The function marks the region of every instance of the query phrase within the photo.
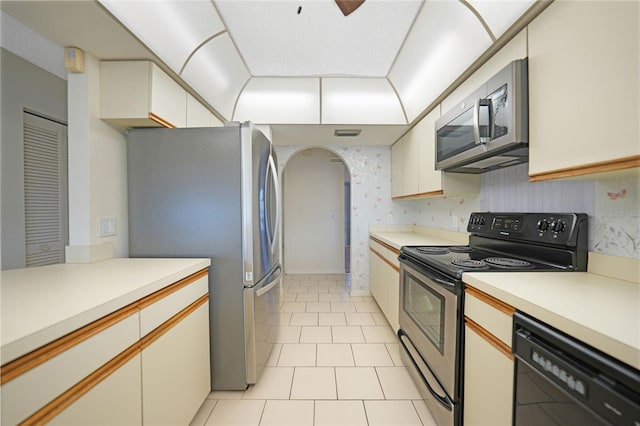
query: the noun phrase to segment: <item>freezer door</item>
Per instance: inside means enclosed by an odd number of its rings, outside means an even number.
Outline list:
[[[244,289],[245,317],[246,329],[245,333],[246,351],[246,370],[247,384],[255,384],[263,372],[274,345],[278,340],[280,322],[282,268],[278,265],[268,276],[255,286]]]
[[[280,261],[279,227],[280,217],[280,191],[277,167],[277,161],[270,142],[261,132],[255,129],[249,124],[244,124],[242,129],[243,163],[243,199],[244,209],[243,213],[244,231],[243,235],[245,272],[244,276],[245,286],[250,287],[261,281]]]

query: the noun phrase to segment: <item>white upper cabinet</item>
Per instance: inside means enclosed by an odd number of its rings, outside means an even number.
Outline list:
[[[456,106],[488,80],[511,62],[518,59],[522,59],[527,57],[527,31],[525,28],[495,54],[475,72],[470,76],[455,90],[441,102],[442,114],[445,114]]]
[[[195,98],[189,94],[187,94],[187,106],[186,127],[220,127],[225,124],[216,117],[203,105]]]
[[[535,2],[535,0],[512,0],[508,1],[500,0],[468,0],[468,2],[480,15],[486,23],[494,36],[498,38],[526,12]]]
[[[210,105],[227,118],[232,117],[235,104],[239,94],[250,77],[249,73],[242,59],[239,55],[229,35],[225,33],[213,38],[198,49],[189,60],[180,76],[207,101]]]
[[[640,161],[640,128],[638,124],[640,112],[640,3],[636,1],[588,2],[571,2],[559,1],[551,4],[529,26],[529,106],[530,124],[529,173],[532,180],[564,178],[634,168],[638,172]]]
[[[384,78],[370,78],[366,79],[356,78],[323,78],[322,83],[322,124],[347,124],[351,123],[366,124],[406,124],[406,120],[399,100],[388,80]]]
[[[277,124],[296,124],[319,123],[320,117],[320,81],[316,78],[301,78],[295,79],[273,78],[252,78],[240,94],[233,118],[236,121],[245,121],[249,120],[256,123]]]
[[[457,1],[426,1],[408,38],[389,74],[389,78],[396,89],[404,106],[409,121],[413,121],[430,104],[490,46],[493,41],[473,12],[462,3]]]
[[[173,70],[179,73],[192,52],[207,39],[224,30],[224,26],[211,1],[207,0],[194,0],[186,1],[180,0],[144,1],[99,0],[103,6],[131,31]]]
[[[186,91],[156,65],[149,61],[103,61],[100,65],[100,118],[113,124],[125,127],[186,127]]]

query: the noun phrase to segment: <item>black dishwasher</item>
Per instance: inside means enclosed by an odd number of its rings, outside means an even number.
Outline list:
[[[529,316],[516,312],[514,318],[513,352],[516,359],[514,392],[514,426],[560,426],[619,425],[640,426],[640,371],[613,358]]]

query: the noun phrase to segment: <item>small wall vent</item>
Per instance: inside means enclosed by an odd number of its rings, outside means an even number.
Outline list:
[[[361,132],[361,129],[338,129],[334,130],[334,136],[339,137],[354,137],[358,136]]]

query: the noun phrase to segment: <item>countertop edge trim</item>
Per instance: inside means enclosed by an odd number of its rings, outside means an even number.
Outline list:
[[[375,237],[371,236],[370,235],[370,240],[374,241],[379,244],[383,246],[385,248],[391,251],[395,254],[399,255],[400,254],[400,250],[399,250],[387,243]]]
[[[466,326],[484,340],[498,350],[504,355],[512,361],[514,361],[515,358],[512,352],[512,349],[488,331],[478,324],[471,319],[465,316],[465,326]]]
[[[503,313],[512,316],[516,310],[515,308],[496,298],[465,283],[465,292],[466,292]]]
[[[141,343],[138,341],[90,374],[30,416],[20,424],[21,426],[40,425],[48,422],[67,408],[137,355],[141,353]]]
[[[144,350],[188,316],[209,300],[209,294],[206,293],[200,297],[149,333],[141,338],[140,342],[142,351]]]
[[[371,253],[372,252],[396,271],[399,272],[400,270],[398,266],[393,264],[380,253],[374,249],[372,248],[370,248]]]

